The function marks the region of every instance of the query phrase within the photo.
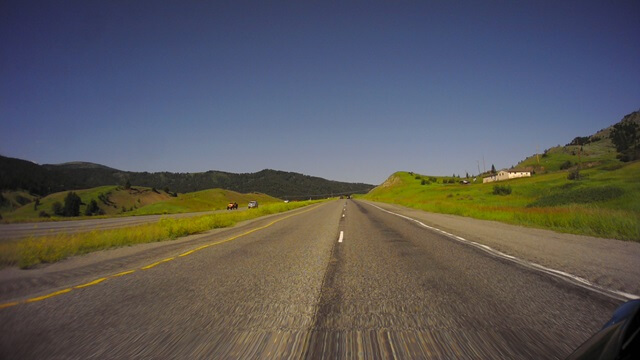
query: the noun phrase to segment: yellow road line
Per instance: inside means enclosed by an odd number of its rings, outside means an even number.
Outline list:
[[[19,302],[10,302],[8,303],[0,304],[0,309],[2,309],[14,306],[19,304]]]
[[[24,302],[29,303],[40,301],[43,300],[59,295],[67,293],[73,290],[71,289],[73,288],[69,288],[58,291],[42,296],[28,299]]]
[[[75,287],[73,288],[78,289],[94,285],[98,284],[106,280],[108,278],[100,278],[85,284],[75,286]]]
[[[165,259],[149,265],[145,266],[140,269],[145,270],[146,270],[154,267],[162,263],[170,261],[176,259],[173,257],[171,258]]]
[[[115,274],[110,277],[118,277],[130,274],[136,271],[134,270],[128,270],[130,271],[126,271],[116,274]]]

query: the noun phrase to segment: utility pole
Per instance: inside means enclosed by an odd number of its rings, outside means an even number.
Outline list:
[[[540,164],[539,157],[539,145],[537,145],[536,150],[536,154],[537,162],[538,166]]]
[[[480,175],[481,172],[480,171],[479,160],[477,160],[478,171],[478,175]]]
[[[483,170],[486,174],[486,167],[484,155],[483,156]]]

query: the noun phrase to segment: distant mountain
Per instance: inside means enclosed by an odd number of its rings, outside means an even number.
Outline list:
[[[246,173],[240,174],[218,171],[210,171],[197,173],[145,172],[128,172],[93,163],[79,162],[40,165],[24,160],[0,156],[0,189],[5,190],[23,189],[42,196],[60,191],[84,189],[108,185],[123,185],[128,181],[135,186],[155,187],[160,190],[167,188],[171,191],[183,193],[215,188],[220,188],[244,193],[258,192],[281,198],[293,199],[312,198],[351,193],[365,193],[375,186],[369,184],[340,182],[296,173],[266,169],[255,173]]]

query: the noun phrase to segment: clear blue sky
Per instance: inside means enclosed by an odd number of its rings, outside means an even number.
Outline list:
[[[300,172],[335,180],[380,183],[394,171],[407,170],[433,175],[476,173],[484,155],[487,166],[508,167],[539,150],[571,141],[575,136],[592,134],[640,108],[640,1],[360,1],[356,2],[258,1],[28,1],[1,0],[0,5],[0,154],[43,163],[90,161],[129,171],[196,172],[210,170],[251,173],[266,168]]]

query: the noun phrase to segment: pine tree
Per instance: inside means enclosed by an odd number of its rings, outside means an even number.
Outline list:
[[[80,212],[79,210],[82,202],[80,197],[74,192],[69,192],[65,198],[64,201],[63,216],[71,217],[75,216],[79,216]]]

